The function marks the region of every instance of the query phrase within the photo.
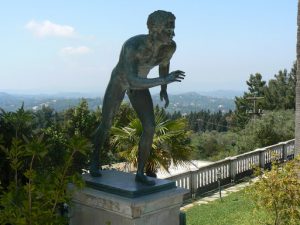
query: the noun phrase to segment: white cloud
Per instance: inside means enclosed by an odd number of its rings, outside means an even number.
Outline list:
[[[92,50],[89,48],[85,46],[81,46],[77,47],[68,47],[62,48],[60,52],[64,55],[78,55],[90,53]]]
[[[38,22],[34,20],[30,20],[25,26],[25,28],[33,32],[33,34],[37,36],[38,37],[55,36],[62,37],[71,37],[75,35],[75,30],[73,27],[66,25],[61,25],[53,23],[47,20],[46,20],[42,22]]]

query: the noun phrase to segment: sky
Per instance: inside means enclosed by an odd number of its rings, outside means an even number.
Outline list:
[[[172,12],[176,16],[175,35],[174,39],[177,44],[177,49],[171,60],[170,71],[179,69],[185,71],[186,77],[183,82],[170,84],[168,88],[169,93],[177,93],[193,91],[197,92],[221,90],[247,91],[246,81],[250,75],[258,72],[262,74],[264,80],[272,79],[279,70],[285,69],[290,70],[296,58],[296,28],[297,0],[197,0],[154,0],[150,1],[142,0],[93,0],[87,1],[55,0],[35,1],[31,0],[23,1],[10,0],[1,2],[0,15],[0,91],[25,93],[52,93],[71,92],[94,93],[103,94],[109,80],[111,72],[117,62],[122,44],[130,37],[148,32],[146,24],[148,15],[154,11],[160,9]],[[158,69],[154,68],[148,77],[158,77]],[[158,92],[160,88],[153,88],[152,93]]]

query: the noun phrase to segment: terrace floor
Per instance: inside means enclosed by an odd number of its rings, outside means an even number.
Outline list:
[[[189,162],[184,163],[186,164],[175,166],[176,165],[171,165],[169,169],[169,173],[163,169],[164,168],[158,170],[157,174],[157,178],[164,179],[166,179],[173,176],[187,172],[197,170],[202,167],[204,167],[214,162],[199,160],[192,160]]]

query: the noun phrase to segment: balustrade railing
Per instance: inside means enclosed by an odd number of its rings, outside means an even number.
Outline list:
[[[218,178],[221,182],[221,185],[225,185],[241,179],[252,174],[254,167],[266,168],[270,168],[272,161],[276,160],[279,162],[283,162],[290,160],[294,158],[294,139],[285,142],[281,142],[277,144],[259,149],[232,157],[217,161],[213,163],[195,170],[173,176],[172,176],[167,179],[175,181],[177,186],[183,188],[190,190],[189,194],[185,196],[187,198],[192,197],[197,194],[202,194],[209,191],[216,189],[218,186]]]

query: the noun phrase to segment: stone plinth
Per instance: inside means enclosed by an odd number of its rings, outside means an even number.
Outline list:
[[[155,179],[156,183],[165,186],[160,190],[159,185],[154,185],[157,187],[152,187],[154,191],[149,191],[149,186],[138,184],[133,179],[129,179],[133,174],[121,173],[128,178],[124,180],[125,184],[125,191],[120,189],[120,195],[116,193],[118,189],[115,185],[112,189],[114,193],[108,192],[103,189],[99,190],[89,187],[75,193],[73,199],[72,209],[70,215],[71,218],[70,225],[179,225],[179,220],[180,208],[182,204],[183,196],[188,190],[177,188],[169,184],[169,188],[165,188],[170,181]],[[127,187],[131,187],[129,191],[137,191],[138,195],[133,194],[129,197],[121,196],[125,192],[129,192]],[[101,183],[105,183],[105,175],[98,180],[101,188]],[[120,182],[120,187],[124,188],[124,184]],[[146,191],[144,196],[142,193],[144,187]],[[104,188],[110,190],[109,185]],[[116,171],[111,171],[112,175]]]
[[[151,186],[147,186],[137,182],[135,182],[135,174],[129,173],[113,170],[101,170],[102,177],[93,177],[88,174],[82,175],[85,181],[87,186],[92,188],[98,190],[118,195],[125,197],[133,198],[150,194],[165,190],[170,190],[168,189],[176,188],[175,182],[167,180],[151,178],[149,177],[150,180],[155,180],[155,185]]]

